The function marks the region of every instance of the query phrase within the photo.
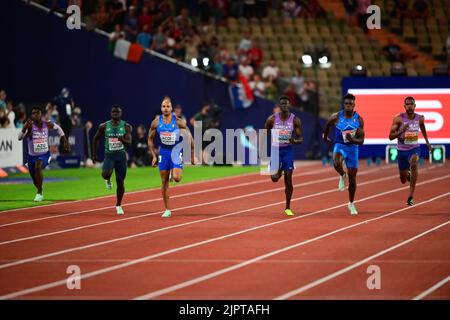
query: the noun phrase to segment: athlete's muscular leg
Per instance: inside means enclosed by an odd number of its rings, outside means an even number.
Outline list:
[[[102,170],[102,176],[104,179],[109,181],[111,178],[113,171],[112,169],[107,169],[109,170]]]
[[[358,169],[356,168],[348,168],[348,175],[349,183],[348,187],[349,195],[349,200],[350,202],[354,202],[354,199],[356,191],[357,186],[356,181],[356,177]]]
[[[124,183],[124,179],[116,177],[116,182],[117,186],[116,193],[117,201],[116,206],[121,206],[121,204],[125,190]]]
[[[400,180],[402,184],[405,184],[407,182],[408,178],[408,170],[402,170],[400,171],[399,172],[400,176]]]
[[[417,180],[418,174],[418,164],[419,156],[416,154],[415,154],[411,157],[410,162],[411,175],[410,180],[410,197],[413,197]]]
[[[291,199],[293,192],[292,173],[294,172],[291,170],[287,170],[289,171],[285,171],[284,178],[285,186],[286,204],[286,208],[284,209],[290,209],[290,205]]]
[[[282,174],[282,171],[283,170],[279,169],[276,174],[271,175],[271,180],[274,182],[279,182],[277,181],[281,178]]]
[[[161,182],[161,189],[165,207],[166,209],[170,210],[169,203],[169,171],[165,170],[161,170],[160,172]]]
[[[182,169],[180,168],[173,168],[172,175],[172,179],[176,182],[180,182],[182,178]]]
[[[343,168],[343,157],[341,153],[336,152],[333,154],[333,158],[334,166],[335,170],[339,173],[340,176],[342,176],[346,173],[345,172]]]
[[[38,160],[35,164],[35,173],[34,177],[35,185],[37,189],[37,193],[42,194],[43,175],[43,171],[42,167],[43,165],[42,160]]]

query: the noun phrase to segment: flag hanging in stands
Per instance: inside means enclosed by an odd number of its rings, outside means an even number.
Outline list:
[[[248,108],[252,105],[254,101],[254,97],[252,92],[249,86],[247,79],[241,75],[239,75],[239,83],[230,85],[229,90],[230,93],[231,103],[234,109],[243,109]]]
[[[126,40],[120,39],[118,39],[110,50],[113,52],[114,56],[130,62],[138,63],[140,62],[142,57],[143,51],[144,50],[142,46],[138,44],[132,43]]]

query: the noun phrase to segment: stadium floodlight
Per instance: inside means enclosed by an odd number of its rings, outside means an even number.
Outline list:
[[[319,55],[318,61],[319,63],[319,67],[322,68],[329,68],[331,67],[331,63],[330,58],[328,54],[322,53],[324,54]]]
[[[191,61],[191,65],[194,67],[198,67],[198,62],[197,58],[192,58]]]
[[[307,68],[312,67],[313,63],[313,60],[311,54],[303,54],[301,58],[301,59],[303,66]]]
[[[366,67],[363,66],[358,64],[353,67],[350,72],[351,76],[367,76],[367,71]]]
[[[205,68],[209,66],[210,59],[208,57],[204,57],[202,60],[203,65]]]

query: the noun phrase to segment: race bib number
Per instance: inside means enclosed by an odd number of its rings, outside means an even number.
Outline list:
[[[121,141],[117,138],[110,138],[108,139],[109,147],[109,151],[118,151],[123,149],[123,145]]]
[[[417,131],[406,131],[404,137],[404,144],[417,144],[418,142],[418,138],[419,132]]]
[[[43,138],[36,138],[38,139],[33,139],[33,151],[36,153],[43,153],[48,152],[49,148],[47,139]]]
[[[274,130],[273,133],[273,142],[276,144],[288,144],[291,137],[291,131],[289,130]]]
[[[342,134],[343,140],[345,143],[349,143],[350,142],[347,138],[346,136],[349,132],[351,136],[351,137],[355,137],[356,133],[356,129],[352,129],[354,130],[346,130],[342,131]]]
[[[160,139],[162,144],[169,145],[174,145],[176,141],[176,132],[160,132]]]

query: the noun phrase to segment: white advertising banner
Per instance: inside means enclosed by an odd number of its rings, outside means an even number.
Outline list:
[[[13,129],[0,129],[0,167],[9,167],[23,164],[23,141],[18,141],[18,136],[20,129],[11,128]]]

